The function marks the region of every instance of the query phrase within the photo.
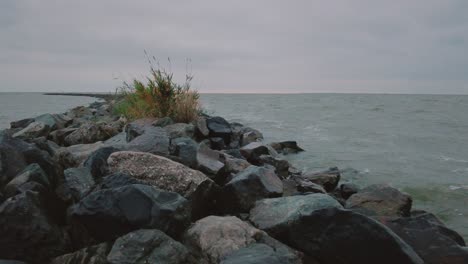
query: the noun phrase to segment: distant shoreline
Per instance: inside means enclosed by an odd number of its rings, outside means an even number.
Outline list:
[[[106,100],[110,100],[114,98],[115,96],[114,94],[108,93],[103,94],[97,93],[43,93],[44,95],[63,96],[81,96],[98,98]]]

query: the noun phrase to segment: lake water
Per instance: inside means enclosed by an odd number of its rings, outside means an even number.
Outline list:
[[[449,226],[463,235],[468,241],[468,96],[420,95],[310,94],[280,95],[265,95],[225,94],[221,95],[203,94],[201,98],[204,106],[210,113],[222,116],[233,122],[239,122],[258,129],[263,132],[266,141],[295,140],[307,151],[300,154],[287,157],[291,163],[304,170],[319,170],[332,166],[338,166],[343,172],[343,181],[356,183],[362,186],[373,183],[388,183],[411,194],[414,200],[413,208],[427,210],[436,214]],[[47,96],[35,93],[0,93],[0,129],[9,127],[10,121],[47,113],[61,113],[72,107],[92,103],[97,99],[86,97],[58,96]]]
[[[305,170],[318,170],[337,165],[343,172],[343,181],[354,182],[362,186],[373,183],[388,183],[412,195],[414,200],[413,208],[431,211],[468,239],[468,96],[422,95],[373,95],[351,94],[307,94],[285,95],[235,95],[202,95],[203,106],[210,112],[258,129],[263,132],[267,141],[296,140],[307,151],[297,155],[287,157],[293,165]]]

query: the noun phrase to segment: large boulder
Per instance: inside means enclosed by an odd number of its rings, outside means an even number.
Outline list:
[[[60,129],[64,128],[69,125],[72,121],[73,120],[69,117],[65,115],[57,114],[44,114],[34,118],[35,121],[38,122],[44,123],[46,125],[52,130]]]
[[[169,138],[173,139],[182,137],[186,137],[190,138],[194,137],[194,133],[195,129],[193,124],[181,123],[177,123],[169,125],[168,125],[164,127],[169,137]]]
[[[272,248],[277,252],[277,256],[285,263],[300,263],[302,255],[268,236],[265,232],[257,229],[236,217],[232,217],[208,216],[198,221],[189,228],[184,236],[185,243],[192,251],[199,255],[204,262],[200,263],[218,263],[240,249],[256,243],[261,243],[266,244]]]
[[[169,151],[170,139],[165,129],[160,127],[156,127],[149,125],[145,125],[147,126],[143,126],[144,133],[136,137],[126,144],[122,146],[116,145],[116,147],[122,149],[132,151],[148,152],[153,154],[164,155],[168,155]]]
[[[101,243],[101,244],[90,246],[71,253],[66,254],[55,258],[51,260],[50,264],[107,264],[107,256],[112,246],[108,243]]]
[[[315,211],[327,208],[342,208],[342,206],[334,199],[329,195],[316,193],[316,194],[302,195],[276,198],[264,199],[256,202],[255,207],[250,212],[250,221],[257,227],[267,232],[271,235],[281,240],[287,232],[289,223],[296,221],[302,217],[314,213]]]
[[[47,137],[49,133],[50,129],[50,127],[44,123],[35,121],[31,123],[27,126],[21,130],[12,135],[14,136],[12,137],[23,139],[31,139],[44,136],[45,137]]]
[[[409,216],[412,204],[412,200],[410,196],[386,184],[374,184],[363,189],[359,192],[351,196],[347,201],[345,207],[369,216]]]
[[[87,168],[69,168],[64,171],[64,178],[62,182],[57,189],[58,196],[64,201],[71,202],[76,202],[80,200],[84,197],[94,188],[95,182],[90,172]]]
[[[262,167],[251,166],[233,177],[234,178],[225,185],[223,189],[223,202],[225,209],[229,212],[233,212],[237,213],[248,212],[254,205],[256,201],[261,199],[278,197],[282,195],[283,191],[283,185],[281,181],[273,171]]]
[[[64,140],[65,144],[70,145],[84,144],[88,144],[106,140],[116,135],[119,131],[115,128],[103,122],[98,123],[90,122],[91,123],[86,123],[82,125],[76,130],[71,133],[67,136],[66,136]]]
[[[182,164],[192,168],[197,168],[198,164],[197,159],[198,144],[190,138],[186,137],[179,137],[171,140],[170,151],[170,155],[178,157]]]
[[[91,154],[104,146],[103,142],[97,142],[92,144],[82,144],[65,147],[61,148],[58,152],[56,157],[59,164],[64,168],[76,167],[82,164]]]
[[[412,247],[419,256],[424,260],[426,264],[457,264],[468,263],[468,249],[462,237],[454,231],[449,229],[439,220],[432,214],[424,212],[419,213],[412,213],[412,217],[402,217],[396,218],[380,217],[379,220],[388,227]]]
[[[267,155],[271,154],[267,146],[260,142],[254,142],[242,147],[240,150],[240,152],[244,158],[253,164],[258,165],[262,164],[260,157],[262,155]]]
[[[272,165],[275,169],[275,173],[279,176],[283,178],[284,178],[288,177],[290,164],[287,160],[278,157],[274,157],[270,155],[262,155],[259,157],[260,163],[265,164]]]
[[[340,180],[341,176],[339,169],[336,167],[332,167],[327,170],[319,172],[315,172],[307,173],[303,174],[300,178],[307,181],[318,184],[324,187],[324,189],[328,192],[330,192],[334,190],[337,186]]]
[[[59,145],[64,146],[65,144],[65,138],[71,134],[75,131],[79,129],[75,127],[68,127],[66,128],[60,129],[53,131],[49,134],[49,138],[53,141]]]
[[[210,117],[206,119],[206,125],[209,131],[209,136],[212,137],[219,137],[223,138],[227,146],[229,144],[231,140],[232,131],[230,125],[224,118],[218,116],[216,117]]]
[[[77,204],[71,207],[69,214],[74,225],[83,226],[89,233],[93,237],[99,241],[104,241],[114,239],[133,230],[144,228],[157,228],[173,236],[178,236],[186,227],[189,223],[190,219],[190,215],[188,201],[184,198],[176,193],[163,191],[147,185],[134,184],[118,188],[99,190],[88,195]]]
[[[224,172],[225,165],[220,161],[220,154],[216,151],[212,150],[205,146],[200,146],[197,153],[197,157],[198,169],[213,179],[217,182],[221,179]]]
[[[0,205],[0,258],[22,260],[33,263],[45,263],[49,258],[63,254],[69,249],[69,240],[66,234],[47,213],[45,202],[38,193],[30,191],[26,191],[8,199]]]
[[[129,185],[136,184],[143,184],[142,182],[136,179],[129,175],[122,173],[116,173],[103,177],[101,180],[98,187],[100,189],[108,189],[117,188]]]
[[[52,188],[48,175],[46,174],[38,164],[34,163],[29,165],[20,173],[7,184],[4,189],[4,193],[5,197],[11,197],[21,192],[22,186],[30,182],[35,182],[41,185],[46,189],[51,190]]]
[[[328,208],[314,211],[310,214],[302,216],[295,220],[288,223],[285,233],[281,241],[317,259],[319,263],[324,264],[341,263],[345,264],[364,263],[379,263],[386,264],[403,263],[420,264],[424,263],[411,247],[402,240],[389,229],[383,225],[363,215],[355,213],[351,211],[334,208]]]
[[[166,158],[148,153],[123,151],[111,154],[108,160],[110,170],[113,174],[118,172],[130,175],[144,183],[167,191],[176,192],[188,199],[190,199],[192,204],[192,216],[196,218],[206,215],[215,205],[216,187],[214,182],[201,172],[196,170],[191,169],[181,164]]]
[[[142,229],[127,234],[117,239],[107,257],[107,261],[111,264],[127,264],[131,263],[138,264],[154,263],[163,264],[181,264],[198,263],[190,256],[189,252],[183,244],[174,240],[159,230],[153,229]]]

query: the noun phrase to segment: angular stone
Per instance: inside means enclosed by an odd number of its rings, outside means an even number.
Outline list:
[[[179,158],[182,164],[192,168],[197,168],[198,164],[197,157],[198,145],[195,141],[190,138],[186,137],[179,137],[171,140],[170,150],[170,154]]]
[[[174,124],[174,121],[169,117],[165,117],[158,119],[155,121],[154,121],[152,125],[158,127],[166,127],[166,126]]]
[[[44,136],[47,137],[50,130],[49,126],[41,122],[35,122],[31,123],[27,126],[13,135],[13,137],[17,138],[26,139],[31,139]]]
[[[198,263],[192,258],[184,245],[174,240],[159,230],[153,229],[139,229],[119,238],[115,242],[106,260],[111,264],[126,264],[130,263],[141,264],[149,263],[168,264],[177,264]]]
[[[83,144],[75,145],[67,147],[64,147],[59,150],[57,154],[57,159],[60,164],[65,168],[76,167],[83,163],[91,154],[104,146],[103,142],[97,142],[92,144]]]
[[[115,173],[102,178],[102,179],[99,185],[99,189],[112,189],[134,184],[143,184],[143,183],[134,178],[129,175],[122,173]]]
[[[327,194],[318,194],[301,195],[277,198],[265,199],[257,201],[254,208],[250,212],[250,221],[258,228],[267,232],[274,237],[281,238],[287,231],[289,223],[295,221],[304,216],[314,213],[315,211],[327,208],[343,208],[338,202],[328,195]]]
[[[87,247],[79,250],[72,253],[67,254],[54,258],[49,264],[103,264],[107,263],[106,257],[112,246],[108,243],[102,243],[97,245]]]
[[[109,170],[107,162],[109,156],[113,153],[119,151],[119,149],[112,147],[103,147],[93,152],[84,162],[83,166],[87,168],[91,173],[91,175],[95,178],[100,178],[109,174]]]
[[[168,125],[164,127],[164,128],[169,136],[170,139],[173,139],[182,137],[186,137],[190,138],[194,137],[194,131],[195,129],[193,124],[180,123],[176,123],[174,124]]]
[[[300,179],[301,178],[296,178],[295,181],[297,190],[302,193],[326,193],[325,189],[320,185],[314,183],[308,180]]]
[[[84,197],[91,191],[95,184],[95,182],[90,172],[87,168],[69,168],[64,171],[64,181],[59,189],[62,199],[66,201],[70,200],[76,202],[80,200]]]
[[[212,137],[214,138],[210,138],[210,145],[212,149],[217,150],[221,150],[226,148],[226,146],[223,138],[219,137]]]
[[[106,140],[110,138],[119,133],[119,131],[106,123],[97,123],[89,122],[91,123],[86,123],[82,125],[76,130],[71,133],[67,136],[66,136],[64,141],[66,145],[88,144]]]
[[[42,185],[45,189],[51,190],[52,186],[47,175],[38,164],[34,163],[27,166],[19,175],[14,178],[5,186],[4,190],[4,194],[6,198],[14,196],[20,192],[21,186],[29,182],[35,182]]]
[[[283,178],[287,177],[289,173],[289,169],[290,165],[288,161],[281,158],[275,157],[270,156],[272,155],[262,155],[258,158],[262,164],[268,164],[274,167],[275,169],[275,173],[279,176]]]
[[[283,256],[273,248],[265,244],[261,243],[253,243],[232,253],[226,257],[221,262],[221,264],[256,264],[260,263],[277,264],[302,264],[303,262],[299,259],[288,259]]]
[[[356,194],[358,191],[359,193],[359,188],[357,185],[350,183],[345,183],[340,185],[340,192],[341,196],[345,199],[348,199],[351,195]]]
[[[210,117],[206,119],[207,127],[209,131],[209,136],[212,137],[219,137],[223,138],[226,144],[229,144],[231,139],[232,131],[230,125],[224,118],[220,117]]]
[[[326,191],[329,192],[333,191],[337,186],[341,177],[339,169],[336,167],[332,167],[325,171],[319,172],[307,173],[301,176],[301,178],[305,179],[313,183],[319,184],[319,185],[323,186]]]
[[[269,155],[270,153],[267,147],[263,144],[259,142],[253,142],[241,148],[240,151],[242,155],[246,160],[255,165],[257,165],[261,164],[261,161],[260,156],[263,155]]]
[[[53,141],[59,145],[64,146],[65,144],[65,138],[72,133],[77,130],[78,130],[78,128],[72,127],[68,127],[66,128],[60,129],[53,131],[49,134],[49,138]]]
[[[295,154],[304,151],[303,149],[299,147],[296,141],[284,141],[282,142],[278,142],[270,143],[269,145],[274,148],[277,152],[286,155],[291,154]]]
[[[27,126],[35,121],[34,118],[25,118],[27,119],[17,120],[19,121],[14,121],[10,123],[10,128],[12,129],[19,128],[23,128],[27,127]]]
[[[407,194],[403,193],[388,185],[384,184],[374,184],[376,185],[371,185],[363,189],[359,192],[351,196],[347,201],[345,207],[366,215],[371,216],[409,216],[412,204],[412,198]]]
[[[188,206],[188,201],[176,193],[163,191],[147,185],[134,184],[118,188],[101,190],[91,193],[70,209],[70,216],[74,224],[79,224],[85,227],[89,234],[99,241],[104,241],[114,239],[124,234],[137,229],[146,228],[156,228],[175,236],[179,235],[187,226],[190,220],[190,214]]]
[[[238,174],[229,182],[223,187],[223,200],[225,209],[231,212],[248,212],[254,205],[256,201],[261,199],[278,197],[282,195],[283,191],[283,185],[281,181],[272,170],[269,170],[262,167],[251,166]]]
[[[259,131],[255,129],[249,128],[244,128],[242,132],[240,145],[243,146],[245,146],[253,142],[258,142],[263,140],[263,134]]]
[[[208,137],[210,132],[207,126],[206,118],[204,117],[200,117],[196,120],[195,129],[196,135],[201,138],[205,138]]]
[[[224,173],[224,169],[225,165],[220,161],[219,160],[220,156],[219,153],[208,148],[204,146],[200,147],[197,153],[197,157],[198,169],[209,176],[213,179],[218,180],[219,177]]]

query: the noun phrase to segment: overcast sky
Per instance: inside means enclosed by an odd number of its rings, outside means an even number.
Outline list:
[[[73,1],[53,0],[0,0],[0,91],[113,91],[123,81],[142,76],[149,70],[144,50],[158,59],[161,65],[171,69],[179,79],[184,79],[187,58],[191,59],[192,72],[195,76],[193,84],[200,92],[336,92],[409,93],[468,93],[468,0],[305,0],[287,1],[265,0],[233,1],[205,0],[192,1],[88,0]]]

